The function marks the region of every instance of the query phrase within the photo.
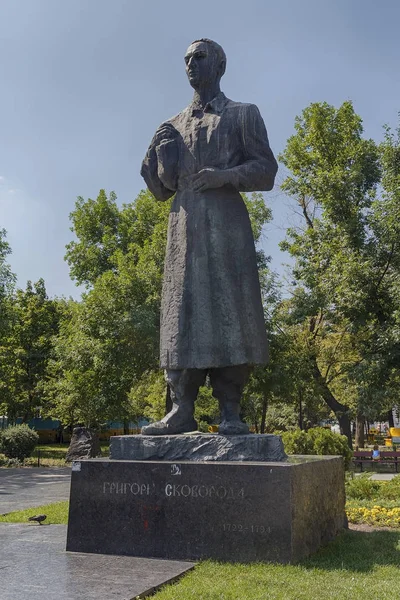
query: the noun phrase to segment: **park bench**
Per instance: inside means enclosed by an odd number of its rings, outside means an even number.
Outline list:
[[[372,450],[365,450],[363,451],[356,451],[353,453],[353,457],[352,461],[355,467],[360,466],[361,473],[363,471],[363,467],[368,464],[390,465],[394,465],[396,473],[398,472],[398,464],[400,464],[400,452],[392,451],[380,451],[380,455],[378,459],[372,459]]]

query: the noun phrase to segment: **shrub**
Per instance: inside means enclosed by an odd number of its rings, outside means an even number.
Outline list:
[[[311,438],[306,431],[297,429],[293,431],[287,432],[283,432],[281,435],[285,450],[287,454],[296,454],[305,455],[314,454],[312,442]]]
[[[352,454],[346,437],[333,432],[331,430],[323,428],[312,428],[307,431],[297,430],[282,433],[282,440],[287,454],[320,455],[340,455],[344,458],[346,470],[348,468]]]
[[[384,499],[391,500],[395,500],[399,501],[400,497],[400,475],[397,475],[396,477],[380,486],[379,498]]]
[[[370,500],[376,498],[380,495],[380,484],[376,481],[369,479],[370,474],[365,474],[351,479],[346,482],[346,496],[349,498],[361,500]]]
[[[0,450],[7,458],[16,459],[22,461],[31,455],[38,442],[39,437],[37,433],[31,429],[25,424],[24,424],[6,428],[1,434],[0,441]]]

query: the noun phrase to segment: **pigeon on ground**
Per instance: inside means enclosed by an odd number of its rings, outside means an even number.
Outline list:
[[[44,521],[47,517],[47,515],[38,515],[34,516],[28,517],[28,521],[34,521],[40,524],[38,525],[41,525],[42,521]]]

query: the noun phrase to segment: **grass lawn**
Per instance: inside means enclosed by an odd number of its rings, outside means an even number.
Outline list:
[[[39,460],[40,466],[65,466],[65,457],[69,447],[69,443],[63,444],[41,444],[36,447],[31,457],[25,459],[24,466],[31,466],[35,467],[38,466],[38,452],[39,454]],[[101,442],[101,448],[102,456],[107,457],[109,454],[109,442]]]
[[[392,600],[398,597],[400,578],[400,534],[386,531],[368,532],[348,531],[309,559],[297,565],[283,565],[264,564],[244,565],[220,564],[208,561],[201,563],[175,585],[167,586],[154,596],[154,600],[175,600],[179,598],[187,600],[315,600],[327,599],[354,600],[362,599],[371,600]]]
[[[251,565],[231,564],[222,564],[210,561],[199,563],[196,568],[177,583],[165,587],[154,596],[155,600],[267,600],[314,600],[329,599],[352,600],[393,600],[399,597],[400,581],[400,531],[395,529],[391,531],[346,531],[333,542],[310,558],[296,565],[255,564]],[[28,516],[44,513],[48,516],[45,524],[67,523],[68,502],[66,501],[8,514],[0,518],[0,522],[25,522]]]
[[[24,510],[9,513],[3,516],[0,516],[0,522],[28,522],[28,517],[41,514],[46,514],[47,518],[43,525],[58,524],[67,524],[68,512],[69,501],[61,501],[56,503],[44,505]]]

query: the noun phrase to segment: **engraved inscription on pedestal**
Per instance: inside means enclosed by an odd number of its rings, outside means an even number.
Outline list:
[[[269,561],[288,562],[305,556],[336,535],[344,525],[344,489],[343,468],[341,458],[322,458],[297,464],[287,463],[240,463],[144,462],[99,460],[82,462],[82,469],[72,474],[71,500],[69,520],[67,549],[72,551],[123,554],[171,559],[193,559],[210,558],[233,561]]]

